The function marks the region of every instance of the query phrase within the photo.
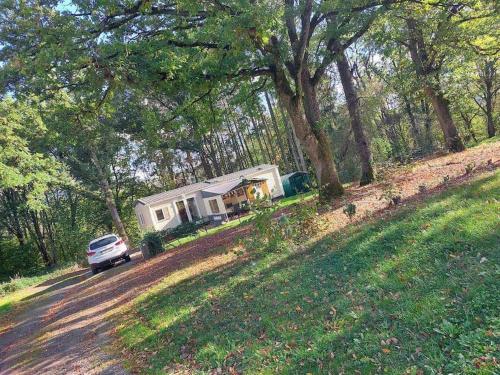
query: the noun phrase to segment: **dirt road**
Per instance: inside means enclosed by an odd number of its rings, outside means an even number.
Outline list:
[[[125,369],[121,366],[120,358],[108,352],[111,334],[120,311],[127,303],[174,271],[191,266],[201,261],[208,262],[221,252],[221,248],[232,243],[235,237],[246,236],[252,229],[248,226],[240,226],[184,245],[147,261],[138,253],[134,254],[132,262],[119,265],[94,276],[87,270],[78,270],[57,279],[50,280],[38,286],[35,294],[10,316],[12,327],[0,334],[0,375],[13,374],[126,374]],[[467,150],[462,154],[430,158],[415,164],[411,167],[398,170],[391,179],[397,189],[401,190],[403,199],[416,199],[423,196],[419,191],[419,185],[425,184],[429,191],[439,190],[445,176],[449,176],[449,183],[463,183],[474,174],[464,175],[466,165],[474,163],[477,174],[492,170],[500,164],[500,142]],[[388,205],[380,197],[383,192],[383,183],[364,187],[353,187],[347,190],[346,200],[356,203],[357,211],[356,220],[361,220]],[[343,200],[324,215],[333,217],[331,221],[333,231],[349,224],[342,212]]]

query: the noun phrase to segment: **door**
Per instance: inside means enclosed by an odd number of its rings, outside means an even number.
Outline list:
[[[194,197],[187,199],[188,208],[192,218],[192,220],[196,220],[200,219],[200,217]]]
[[[186,223],[189,222],[189,219],[184,202],[182,201],[177,201],[176,204],[179,215],[182,223]]]

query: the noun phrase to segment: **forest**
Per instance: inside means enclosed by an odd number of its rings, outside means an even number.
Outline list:
[[[500,20],[497,1],[479,0],[200,0],[22,1],[2,0],[0,9],[0,281],[16,275],[25,275],[83,259],[89,239],[113,231],[137,246],[143,237],[132,209],[137,198],[265,163],[278,165],[281,174],[307,170],[315,181],[321,201],[327,204],[343,196],[345,184],[373,184],[388,165],[403,165],[437,152],[459,153],[498,133],[499,43]]]

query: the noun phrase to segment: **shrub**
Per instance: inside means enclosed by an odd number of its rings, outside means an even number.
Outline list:
[[[472,172],[475,167],[475,163],[473,162],[468,163],[465,167],[465,174],[467,175],[471,173],[472,173]]]
[[[395,206],[400,204],[402,199],[401,194],[402,193],[391,184],[384,187],[383,193],[379,199],[384,199],[388,202],[389,206]]]
[[[199,227],[195,222],[188,222],[179,225],[172,229],[167,233],[175,238],[180,238],[188,236],[197,232]]]
[[[349,203],[343,208],[343,212],[351,221],[354,216],[355,216],[356,212],[356,205],[353,203]]]
[[[149,232],[144,235],[144,236],[142,240],[142,244],[147,247],[148,252],[150,256],[154,256],[164,251],[163,245],[162,236],[159,232]]]

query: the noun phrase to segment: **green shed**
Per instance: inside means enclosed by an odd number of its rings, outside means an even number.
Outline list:
[[[281,178],[284,191],[286,197],[297,195],[297,194],[309,191],[311,182],[310,178],[308,173],[304,172],[296,171],[298,172],[293,172],[282,176]]]

